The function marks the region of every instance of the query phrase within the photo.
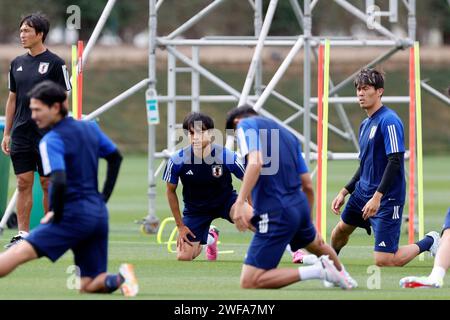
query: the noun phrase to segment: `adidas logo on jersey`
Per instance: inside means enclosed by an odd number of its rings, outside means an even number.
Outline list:
[[[193,170],[188,170],[190,171],[186,172],[186,175],[194,175],[192,171]]]
[[[380,247],[386,247],[386,245],[384,241],[381,242],[377,245]]]
[[[15,71],[23,71],[23,67],[21,66]]]

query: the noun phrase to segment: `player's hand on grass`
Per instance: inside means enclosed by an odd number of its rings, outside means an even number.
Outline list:
[[[343,205],[345,202],[345,196],[340,192],[339,192],[335,199],[332,201],[331,210],[337,215],[341,214],[340,213],[340,210]]]
[[[6,155],[10,155],[10,137],[11,136],[5,135],[2,140],[1,147],[2,150]]]
[[[42,224],[46,224],[52,221],[52,220],[54,216],[54,212],[52,211],[48,211],[50,212],[47,212],[45,216],[41,219],[40,223]]]
[[[192,246],[192,242],[188,239],[188,235],[189,235],[194,238],[196,238],[196,237],[193,233],[187,226],[183,225],[184,226],[179,226],[178,229],[177,248],[178,247],[182,249],[185,243],[186,243],[191,246]]]
[[[376,195],[369,200],[363,208],[362,210],[363,214],[362,216],[365,221],[371,217],[375,216],[380,206],[381,200],[381,198],[378,198]]]

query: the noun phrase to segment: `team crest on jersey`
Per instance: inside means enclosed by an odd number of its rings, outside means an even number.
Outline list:
[[[217,178],[221,177],[223,173],[223,170],[222,165],[213,165],[212,168],[212,175]]]
[[[369,136],[369,139],[372,139],[375,135],[377,128],[377,126],[372,126],[371,129]]]
[[[38,71],[40,74],[44,74],[47,73],[47,72],[49,68],[49,63],[47,62],[41,62],[39,65]]]

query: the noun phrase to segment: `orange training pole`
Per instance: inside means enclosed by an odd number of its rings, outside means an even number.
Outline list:
[[[318,75],[317,73],[318,83],[317,87],[318,89],[318,99],[317,110],[318,114],[317,129],[317,144],[318,148],[317,155],[317,167],[316,190],[317,199],[316,212],[316,228],[320,235],[321,233],[321,226],[322,204],[322,169],[323,135],[323,76],[324,46],[323,44],[320,44],[318,54]]]
[[[78,82],[78,110],[77,108],[78,113],[76,116],[79,121],[82,117],[82,108],[83,88],[83,62],[82,55],[83,57],[84,46],[83,41],[78,41]]]

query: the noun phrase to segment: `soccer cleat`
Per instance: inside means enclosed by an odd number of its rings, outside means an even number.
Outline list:
[[[437,281],[439,280],[434,281],[432,280],[428,277],[424,277],[408,276],[410,277],[405,277],[401,279],[399,283],[401,288],[441,288],[443,285],[443,281]]]
[[[318,259],[317,264],[322,267],[323,275],[323,279],[336,285],[343,289],[352,289],[352,285],[348,282],[347,278],[343,272],[339,272],[334,265],[333,261],[329,259],[328,255],[323,255]]]
[[[305,253],[303,250],[300,249],[293,253],[293,255],[292,262],[295,263],[303,264],[303,259],[306,254]]]
[[[343,274],[346,278],[346,280],[351,287],[351,289],[357,288],[358,286],[358,284],[356,280],[352,278],[348,272],[345,269],[340,271],[340,273],[344,273]],[[327,281],[328,280],[323,280],[323,283],[324,287],[329,288],[335,287],[339,287],[339,284]]]
[[[209,230],[209,234],[214,238],[214,242],[212,244],[208,245],[207,244],[206,253],[207,260],[212,261],[213,261],[217,260],[218,252],[217,244],[219,235],[219,231],[216,227],[212,226],[211,226]]]
[[[306,265],[312,265],[316,263],[318,259],[318,258],[316,255],[307,253],[303,250],[300,249],[293,253],[293,257],[292,262]]]
[[[4,246],[4,248],[8,249],[9,248],[17,244],[22,241],[24,241],[25,238],[18,234],[18,235],[13,236],[9,243]]]
[[[440,236],[438,232],[434,231],[430,231],[425,235],[433,238],[433,243],[429,250],[432,256],[434,257],[436,256],[440,241]]]
[[[136,276],[135,277],[134,269],[133,265],[129,264],[122,264],[119,269],[119,274],[123,277],[124,281],[120,287],[120,289],[123,295],[127,297],[133,297],[137,295],[139,290],[139,288]]]

